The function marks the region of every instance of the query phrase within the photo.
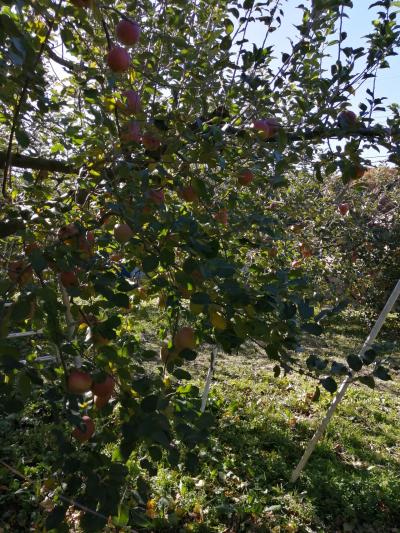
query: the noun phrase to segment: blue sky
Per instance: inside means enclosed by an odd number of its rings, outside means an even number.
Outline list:
[[[367,46],[364,36],[373,31],[372,21],[376,18],[376,14],[379,8],[375,7],[369,10],[369,6],[374,2],[371,0],[353,0],[353,9],[346,8],[345,12],[350,17],[344,19],[343,31],[347,32],[348,37],[345,41],[345,45],[354,47]],[[295,39],[297,30],[293,27],[301,21],[302,10],[296,8],[302,0],[288,0],[282,5],[285,14],[281,28],[270,35],[267,44],[274,44],[276,53],[291,49],[289,38]],[[390,69],[379,70],[375,91],[376,97],[386,97],[385,105],[396,102],[400,103],[400,57],[395,57],[390,59]],[[256,22],[250,25],[247,34],[249,41],[261,46],[265,33],[264,24]],[[357,112],[359,103],[364,100],[366,88],[371,88],[372,80],[367,82],[356,93],[352,98],[352,108]],[[383,154],[379,155],[373,150],[364,154],[375,162],[386,160]],[[379,111],[374,115],[376,122],[385,123],[388,112]],[[333,45],[332,52],[336,55],[337,48]]]
[[[368,6],[373,3],[372,0],[353,0],[354,7],[345,11],[350,17],[344,19],[343,27],[343,31],[347,32],[348,36],[345,42],[346,45],[356,47],[366,45],[364,36],[373,31],[372,20],[374,19],[379,8],[368,9]],[[281,28],[270,35],[269,44],[274,43],[277,50],[282,51],[290,49],[289,37],[294,38],[296,34],[296,30],[293,25],[300,23],[302,11],[295,7],[300,4],[300,0],[288,0],[283,7],[285,14],[284,21]],[[391,68],[380,71],[376,86],[378,95],[382,95],[387,97],[389,102],[399,102],[400,90],[399,86],[400,78],[400,57],[391,58]],[[264,26],[260,23],[255,23],[249,28],[248,35],[249,40],[259,45],[262,43],[264,36]],[[359,95],[355,95],[355,105],[359,102],[363,92]],[[332,47],[332,51],[336,51],[335,47]]]

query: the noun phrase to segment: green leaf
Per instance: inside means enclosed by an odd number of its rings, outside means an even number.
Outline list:
[[[325,378],[320,380],[321,385],[329,392],[331,393],[335,393],[337,389],[337,384],[335,380],[331,377],[327,377]]]
[[[127,526],[129,522],[129,514],[130,508],[128,505],[120,504],[118,508],[118,515],[114,517],[113,518],[113,524],[119,527]]]
[[[173,250],[168,248],[163,248],[160,252],[160,261],[163,266],[169,266],[175,263],[175,254]]]
[[[25,225],[23,221],[19,219],[12,219],[14,220],[4,221],[0,221],[0,238],[2,238],[7,237],[25,229]]]
[[[153,441],[158,443],[166,448],[168,448],[170,444],[170,437],[169,439],[167,433],[161,430],[157,430],[151,433],[151,437]]]
[[[149,454],[153,461],[160,461],[162,458],[162,450],[157,446],[150,446],[149,450]]]
[[[46,529],[49,530],[58,529],[63,524],[68,507],[65,503],[54,507],[47,517],[46,522]]]
[[[363,361],[361,360],[359,356],[351,354],[347,358],[347,362],[350,368],[355,371],[357,372],[361,369],[363,365]]]
[[[191,303],[196,304],[203,305],[207,305],[211,303],[210,298],[208,294],[203,292],[196,292],[198,293],[194,293],[191,297]]]
[[[124,308],[126,308],[125,309],[129,307],[129,298],[126,294],[119,292],[118,293],[114,293],[110,294],[108,298],[107,298],[111,303],[117,307]]]
[[[104,530],[104,526],[107,524],[107,519],[97,515],[93,515],[89,513],[85,513],[80,520],[80,527],[83,529],[84,533],[96,533]]]
[[[27,148],[30,144],[30,139],[28,135],[25,131],[21,130],[17,130],[15,133],[15,136],[17,140],[19,145],[23,148]]]
[[[314,313],[314,310],[307,300],[302,300],[298,303],[298,307],[299,313],[300,315],[303,320],[308,320],[313,317]]]
[[[43,254],[39,249],[33,249],[29,255],[29,258],[32,266],[35,271],[36,272],[40,274],[43,270],[47,268],[47,263],[46,259]]]
[[[160,398],[156,395],[151,395],[144,398],[141,403],[141,407],[144,412],[148,413],[156,411],[157,408],[158,398]]]
[[[391,380],[391,377],[387,369],[381,365],[379,365],[375,370],[374,368],[373,374],[374,376],[383,381],[387,381]]]
[[[302,325],[302,330],[313,335],[319,336],[320,335],[323,333],[323,329],[319,324],[313,323],[306,323]]]
[[[144,258],[142,262],[142,268],[145,273],[148,273],[154,271],[158,267],[159,263],[159,259],[157,255],[149,255]]]
[[[227,51],[231,48],[232,44],[232,40],[231,39],[228,35],[224,37],[223,38],[220,43],[220,48],[225,51]],[[211,161],[208,161],[209,164],[211,164]],[[206,156],[206,152],[205,151],[204,156]]]
[[[132,388],[137,392],[142,395],[146,394],[150,389],[151,387],[151,379],[148,377],[143,377],[135,380],[132,384]]]
[[[189,379],[191,378],[191,374],[183,369],[178,367],[179,368],[174,369],[172,373],[177,379]]]
[[[17,379],[16,383],[18,392],[20,397],[24,400],[26,401],[29,397],[31,393],[32,387],[31,381],[29,377],[26,372],[20,372]]]
[[[230,19],[225,19],[224,22],[225,30],[228,35],[230,35],[234,30],[234,25]]]
[[[372,349],[368,349],[362,356],[362,360],[364,364],[368,365],[374,362],[375,358],[376,358],[377,354],[375,350],[371,348]]]
[[[360,376],[358,379],[359,382],[367,386],[372,389],[376,388],[375,387],[375,381],[372,375],[369,375],[365,376]]]
[[[13,397],[9,397],[3,401],[3,405],[2,406],[5,411],[6,412],[11,413],[15,413],[19,412],[23,410],[25,405],[24,402],[17,398]]]
[[[179,353],[179,357],[180,357],[188,361],[193,361],[197,358],[198,354],[197,352],[189,349],[184,349]]]
[[[188,452],[185,457],[185,466],[186,468],[190,473],[195,474],[197,471],[199,467],[199,462],[198,455],[192,452]]]
[[[250,9],[252,8],[254,4],[254,0],[244,0],[243,5],[243,9]]]

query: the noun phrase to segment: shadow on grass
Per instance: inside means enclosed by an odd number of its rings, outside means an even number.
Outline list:
[[[323,441],[317,448],[299,482],[292,487],[288,482],[292,470],[300,458],[305,444],[313,433],[305,422],[291,428],[287,421],[274,414],[261,414],[253,424],[248,412],[241,415],[234,415],[231,420],[220,419],[220,427],[217,433],[218,448],[225,451],[224,461],[228,461],[236,476],[250,486],[257,486],[259,490],[268,495],[265,499],[265,506],[259,517],[262,524],[258,529],[248,526],[249,531],[269,531],[271,516],[264,513],[265,508],[275,508],[275,523],[288,524],[293,516],[305,526],[314,528],[318,531],[331,532],[342,531],[344,526],[358,532],[377,531],[389,531],[400,524],[400,461],[366,449],[367,443],[357,438],[351,439],[352,457],[349,461],[342,439],[337,434],[334,441]],[[234,531],[248,531],[241,527],[234,528],[235,521],[232,517],[224,523]],[[243,510],[234,505],[234,513],[243,514]],[[302,506],[309,511],[302,516]],[[238,500],[232,495],[233,502]]]

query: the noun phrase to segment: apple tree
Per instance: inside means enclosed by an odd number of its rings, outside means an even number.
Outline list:
[[[214,345],[232,354],[247,341],[256,342],[276,364],[276,372],[291,368],[300,332],[320,333],[306,272],[287,260],[285,238],[298,221],[288,212],[281,216],[276,209],[280,190],[288,186],[288,177],[305,169],[319,182],[340,175],[345,184],[360,178],[369,164],[364,151],[372,145],[384,148],[395,165],[399,162],[397,106],[385,126],[375,123],[374,113],[382,107],[382,99],[370,90],[356,112],[350,110],[351,95],[387,67],[400,39],[395,10],[389,1],[375,2],[376,17],[362,49],[347,46],[342,24],[352,7],[351,0],[317,0],[298,5],[299,22],[288,51],[274,48],[274,37],[292,6],[283,1],[161,1],[39,0],[32,2],[4,0],[0,9],[0,114],[2,183],[0,312],[1,316],[0,363],[1,410],[18,439],[24,435],[27,412],[41,441],[41,475],[50,479],[58,501],[47,519],[46,528],[65,527],[65,515],[70,504],[83,510],[82,528],[100,531],[110,516],[116,525],[141,525],[146,518],[143,503],[149,495],[148,477],[155,474],[160,461],[195,472],[199,461],[198,451],[213,420],[209,413],[200,414],[199,390],[188,382],[190,365],[201,345]],[[144,307],[158,304],[159,325],[144,339],[135,333],[134,325]],[[126,516],[121,506],[127,487],[138,497]],[[251,42],[252,27],[261,25],[266,39],[258,44]],[[11,444],[2,455],[11,463],[20,464]],[[311,255],[303,244],[302,257]]]

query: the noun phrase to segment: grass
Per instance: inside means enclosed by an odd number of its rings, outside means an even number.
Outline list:
[[[156,476],[150,479],[151,496],[148,502],[148,515],[155,519],[147,531],[177,533],[303,533],[353,532],[358,533],[399,533],[400,515],[400,378],[395,372],[393,382],[380,382],[375,391],[358,384],[352,385],[298,482],[294,486],[288,483],[291,473],[331,401],[331,394],[322,390],[319,401],[311,401],[317,384],[305,376],[295,373],[274,378],[271,362],[252,346],[247,346],[234,356],[218,354],[216,370],[207,408],[216,418],[209,442],[199,452],[199,468],[193,475],[182,469],[172,469],[160,464]],[[335,322],[322,337],[305,337],[303,358],[312,354],[340,361],[360,347],[369,329],[360,318],[353,316]],[[396,341],[397,317],[393,315],[381,338],[395,367],[399,362],[400,353]],[[189,364],[194,383],[202,389],[207,372],[209,352],[205,349],[194,362]],[[142,321],[137,323],[137,333],[146,335],[151,344],[150,323],[156,328],[153,313],[149,307]],[[24,489],[28,499],[32,490],[19,483],[12,489],[19,493]],[[132,458],[132,482],[141,470]],[[35,449],[40,435],[32,434],[30,438]],[[135,496],[127,495],[126,500],[134,502]]]
[[[323,391],[317,403],[311,399],[316,384],[296,373],[274,379],[270,362],[250,348],[235,356],[219,355],[208,407],[216,417],[216,426],[209,444],[200,457],[201,468],[197,476],[191,477],[161,467],[153,483],[155,514],[159,503],[169,502],[170,515],[178,514],[185,525],[170,531],[227,532],[395,532],[400,523],[400,468],[399,381],[397,377],[388,385],[382,382],[374,391],[357,384],[352,385],[298,482],[292,487],[288,482],[292,470],[300,458],[303,450],[329,405],[332,395]],[[355,319],[351,324],[339,323],[322,338],[306,339],[304,355],[315,354],[340,360],[360,346],[369,329]],[[202,386],[207,367],[207,358],[204,354],[192,364],[192,372],[198,385]],[[391,359],[398,362],[399,354],[392,338],[393,329],[383,331],[383,341],[392,347]]]

